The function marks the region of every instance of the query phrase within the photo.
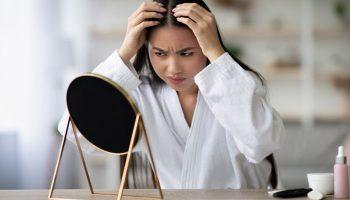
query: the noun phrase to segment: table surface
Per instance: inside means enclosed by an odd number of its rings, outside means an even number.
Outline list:
[[[268,196],[267,190],[261,190],[245,189],[243,190],[163,190],[164,199],[180,200],[201,199],[201,200],[206,199],[227,199],[275,199]],[[0,200],[26,200],[24,199],[33,200],[48,200],[48,190],[0,190]],[[116,196],[91,194],[88,190],[74,189],[65,190],[59,189],[54,192],[54,198],[88,199],[101,199],[105,200],[112,199],[116,199]],[[125,189],[123,195],[132,195],[138,197],[123,196],[122,200],[123,199],[136,199],[140,200],[145,199],[151,199],[148,197],[157,197],[159,191],[152,189]],[[104,191],[98,190],[94,192],[114,192],[112,191]],[[332,195],[327,197],[323,199],[333,199]],[[294,198],[292,199],[309,199],[305,197],[306,198]]]

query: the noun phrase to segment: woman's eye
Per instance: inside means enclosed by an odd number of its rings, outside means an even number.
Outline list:
[[[181,53],[181,56],[190,56],[194,53],[192,52],[184,52],[186,53]]]
[[[160,52],[155,52],[155,55],[160,56],[165,56],[165,54]]]

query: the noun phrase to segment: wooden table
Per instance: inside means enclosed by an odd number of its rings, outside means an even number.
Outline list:
[[[194,199],[198,200],[221,199],[273,199],[272,197],[268,197],[267,190],[253,190],[248,190],[163,190],[164,195],[164,199],[181,200],[187,200]],[[0,190],[0,200],[47,200],[48,190]],[[116,199],[116,196],[111,196],[91,195],[88,190],[73,190],[55,190],[54,197],[74,198],[85,199],[98,199],[109,200]],[[153,197],[158,195],[157,190],[150,190],[144,189],[134,190],[128,189],[123,193],[126,195],[132,195],[136,196],[141,195],[149,197]],[[123,197],[123,199],[138,199],[140,200],[145,199],[150,200],[150,198],[141,198]],[[324,199],[333,199],[331,195]],[[294,198],[292,199],[309,199],[305,197],[306,198]],[[106,192],[104,191],[96,191],[99,192]]]

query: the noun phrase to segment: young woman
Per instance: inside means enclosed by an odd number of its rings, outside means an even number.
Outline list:
[[[266,99],[267,90],[260,75],[229,53],[224,46],[218,30],[214,16],[202,0],[156,0],[158,1],[144,3],[129,17],[126,35],[121,47],[92,71],[101,74],[111,79],[123,87],[134,99],[142,115],[155,162],[161,187],[166,189],[259,188],[276,187],[276,175],[272,154],[275,150],[279,149],[284,135],[284,129],[282,121],[278,114],[268,103]],[[67,111],[59,124],[59,131],[63,134],[68,117]],[[139,142],[136,149],[146,152],[145,147]],[[94,149],[87,143],[82,144],[87,151]],[[133,64],[129,61],[136,55]]]

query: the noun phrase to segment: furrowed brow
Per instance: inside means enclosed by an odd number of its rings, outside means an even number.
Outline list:
[[[162,49],[157,47],[156,47],[151,48],[157,50],[161,52],[167,52]]]
[[[189,48],[185,48],[181,50],[177,51],[177,53],[185,52],[186,51],[194,49],[194,47],[187,47]]]
[[[188,47],[183,49],[182,49],[176,52],[177,53],[179,53],[194,49],[194,47]],[[168,53],[168,52],[158,47],[154,47],[152,48],[161,52]]]

